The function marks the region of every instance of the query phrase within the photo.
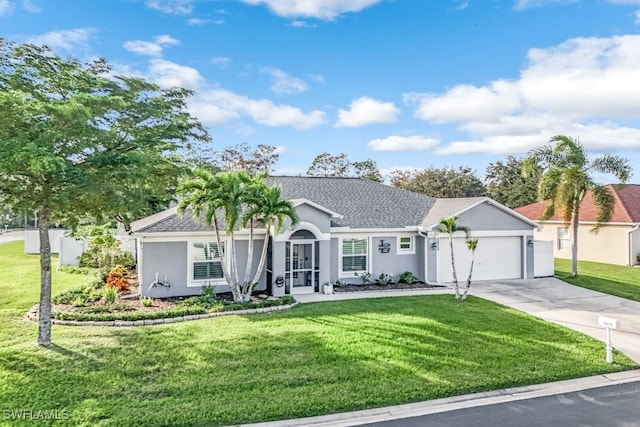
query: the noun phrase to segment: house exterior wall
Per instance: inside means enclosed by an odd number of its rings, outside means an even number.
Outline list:
[[[184,241],[143,241],[142,261],[139,265],[140,287],[141,295],[157,298],[162,298],[180,296],[201,295],[203,286],[211,285],[215,287],[216,292],[226,292],[231,291],[225,280],[193,282],[190,276],[190,266],[192,261],[189,257],[189,246],[195,241],[215,241],[215,237],[211,235],[196,236]],[[236,241],[236,247],[239,280],[244,280],[245,269],[248,257],[248,239]],[[252,273],[254,274],[258,264],[264,240],[260,237],[254,240],[254,252]],[[150,288],[151,283],[156,279],[156,272],[161,282],[166,275],[171,287],[158,286]],[[265,277],[267,273],[263,270],[256,290],[263,290],[266,286]]]
[[[597,233],[590,231],[594,228],[592,224],[580,224],[578,228],[578,260],[589,261],[620,265],[638,264],[635,257],[640,251],[640,234],[637,230],[628,235],[633,229],[632,225],[604,225]],[[559,249],[558,229],[568,227],[570,239],[572,231],[571,227],[560,222],[540,222],[542,229],[535,232],[535,240],[553,240],[554,258],[571,259],[570,240],[568,247],[563,250]]]
[[[460,214],[457,223],[468,227],[472,230],[531,230],[532,226],[527,223],[495,206],[488,203],[483,203],[476,206],[471,209]]]

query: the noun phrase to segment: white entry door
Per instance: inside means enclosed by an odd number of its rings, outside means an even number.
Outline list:
[[[314,241],[292,241],[286,243],[286,284],[290,294],[300,294],[313,293],[317,287],[317,276],[316,272],[319,267],[316,262],[316,245]]]

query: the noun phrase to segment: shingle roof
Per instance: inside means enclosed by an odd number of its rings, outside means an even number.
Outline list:
[[[483,200],[490,200],[486,197],[475,197],[471,198],[445,198],[437,199],[434,205],[424,219],[421,225],[427,227],[437,224],[444,218],[449,218],[477,203]]]
[[[640,222],[640,185],[631,184],[621,185],[614,185],[608,184],[606,186],[611,192],[614,197],[614,207],[610,222],[629,223],[635,223]],[[581,203],[580,208],[579,221],[584,222],[596,222],[597,214],[597,209],[594,202],[592,193],[587,193]],[[519,213],[533,220],[540,220],[541,217],[549,202],[537,202],[514,209]],[[549,220],[561,221],[562,219],[560,210],[556,210],[556,212]]]
[[[342,218],[332,218],[332,226],[337,227],[366,228],[401,228],[420,225],[426,215],[436,202],[435,198],[411,192],[368,180],[356,178],[334,177],[278,176],[266,178],[267,185],[276,185],[282,188],[282,197],[289,200],[306,199],[342,215]],[[194,221],[188,211],[184,216],[180,216],[174,211],[163,215],[158,213],[157,221],[141,220],[138,227],[132,227],[133,231],[149,233],[162,232],[198,232],[211,230],[201,223]]]
[[[400,228],[419,225],[424,217],[434,204],[436,199],[428,196],[399,189],[380,183],[358,178],[329,177],[277,176],[266,179],[268,184],[280,186],[282,190],[282,197],[288,199],[296,199],[305,198],[330,209],[344,217],[340,219],[333,219],[332,226],[339,227],[364,228]]]

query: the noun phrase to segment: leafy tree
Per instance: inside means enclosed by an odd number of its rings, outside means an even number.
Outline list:
[[[455,259],[453,243],[453,235],[459,232],[464,232],[467,237],[470,231],[468,227],[460,225],[457,222],[460,217],[455,216],[448,218],[444,218],[440,221],[437,229],[439,233],[447,234],[450,248],[451,268],[456,300],[461,300],[462,296],[460,293],[455,262]]]
[[[246,143],[242,143],[227,148],[218,154],[218,165],[222,171],[239,170],[243,170],[248,172],[249,174],[254,175],[261,173],[269,173],[273,172],[275,165],[278,161],[279,155],[276,147],[267,145],[259,144],[253,149]]]
[[[181,184],[178,191],[185,195],[178,207],[179,212],[184,213],[189,207],[195,220],[199,221],[203,215],[206,226],[213,226],[222,261],[223,273],[235,301],[248,301],[264,267],[269,236],[271,232],[279,230],[284,221],[290,220],[293,225],[299,220],[290,202],[282,200],[279,188],[269,188],[263,181],[264,175],[251,176],[245,170],[222,172],[215,175],[204,169],[196,169],[194,173],[195,177]],[[249,262],[246,268],[244,277],[240,280],[237,261],[235,231],[239,225],[250,227],[250,237],[248,255]],[[257,271],[250,281],[254,247],[253,238],[256,223],[268,227]],[[227,248],[222,245],[221,232],[222,220],[225,225],[225,232],[229,239]]]
[[[109,64],[102,58],[84,65],[73,58],[62,59],[45,47],[16,44],[0,39],[0,198],[17,212],[39,212],[41,286],[38,343],[47,346],[51,344],[51,256],[48,230],[53,221],[61,221],[72,226],[87,216],[99,217],[134,216],[142,206],[136,198],[144,187],[157,189],[166,183],[156,184],[155,180],[162,174],[177,175],[177,158],[172,156],[188,142],[209,139],[200,123],[187,112],[185,101],[191,92],[180,88],[163,89],[140,78],[128,77],[109,77]]]
[[[494,163],[490,163],[486,170],[485,181],[487,195],[500,203],[511,208],[520,207],[535,202],[538,183],[541,173],[539,169],[534,169],[527,177],[523,176],[522,170],[524,159],[519,159],[509,155],[506,162],[498,161]]]
[[[344,152],[337,155],[332,155],[326,152],[324,152],[315,157],[311,165],[307,171],[307,175],[313,176],[334,177],[342,177],[349,176],[350,162],[346,154]]]
[[[382,182],[383,178],[381,173],[378,168],[377,164],[373,159],[368,159],[364,161],[353,162],[352,164],[353,172],[356,177],[362,178],[377,182]]]
[[[549,219],[559,208],[561,217],[571,227],[572,251],[572,277],[577,276],[577,244],[580,204],[587,192],[591,192],[598,211],[596,225],[592,231],[597,231],[600,226],[609,221],[611,217],[614,205],[614,197],[607,188],[596,183],[592,177],[593,173],[613,174],[620,183],[626,183],[631,176],[631,168],[627,159],[607,154],[602,155],[590,160],[584,148],[577,139],[562,135],[556,135],[549,140],[556,146],[548,145],[531,150],[523,166],[524,173],[529,176],[540,168],[543,172],[538,186],[537,195],[539,200],[550,202],[540,220]]]
[[[391,179],[392,186],[438,198],[475,197],[485,195],[485,188],[481,181],[475,175],[473,170],[467,167],[460,167],[457,169],[447,167],[441,168],[430,167],[423,170],[416,170],[410,171],[396,170],[392,172]]]

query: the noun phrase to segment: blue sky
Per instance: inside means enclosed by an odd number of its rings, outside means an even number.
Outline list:
[[[317,153],[346,153],[353,162],[373,158],[384,172],[396,169],[469,165],[482,177],[488,163],[506,159],[509,154],[521,155],[558,133],[577,137],[594,154],[606,152],[630,158],[637,183],[640,177],[640,0],[242,0],[0,0],[0,36],[10,40],[48,44],[61,54],[84,59],[100,56],[107,58],[118,74],[138,74],[163,86],[179,85],[197,91],[188,106],[210,129],[215,150],[240,143],[273,145],[281,149],[277,173],[304,174]]]

